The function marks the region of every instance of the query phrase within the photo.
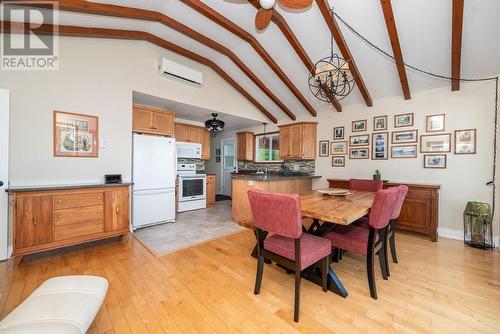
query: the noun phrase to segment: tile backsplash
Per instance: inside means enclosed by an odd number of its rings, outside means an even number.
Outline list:
[[[178,164],[196,164],[196,169],[197,173],[205,173],[205,160],[198,159],[184,158],[178,158]]]
[[[315,160],[288,160],[283,163],[290,168],[294,172],[309,173],[307,174],[313,175],[315,172]],[[238,161],[238,170],[251,170],[264,169],[267,167],[268,171],[273,172],[280,172],[281,168],[282,162],[278,163],[256,163],[249,161]]]

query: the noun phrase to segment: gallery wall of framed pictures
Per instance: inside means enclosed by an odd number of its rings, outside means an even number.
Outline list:
[[[459,129],[452,131],[446,128],[446,114],[433,114],[425,115],[425,133],[419,133],[419,129],[414,128],[415,124],[415,113],[400,113],[390,118],[386,115],[380,115],[365,119],[358,119],[351,122],[351,134],[346,136],[346,126],[337,126],[333,127],[332,141],[326,140],[320,141],[320,157],[332,156],[331,167],[346,167],[346,159],[353,160],[367,159],[376,160],[403,159],[416,159],[421,154],[423,168],[434,169],[447,169],[448,160],[447,154],[476,154],[477,129]]]

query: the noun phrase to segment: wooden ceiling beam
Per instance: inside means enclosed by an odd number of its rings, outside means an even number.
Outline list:
[[[405,100],[411,99],[410,90],[407,77],[406,70],[401,49],[395,20],[392,7],[391,0],[380,0],[381,5],[388,33],[392,48],[399,77],[403,93]]]
[[[360,72],[354,60],[345,40],[339,27],[336,21],[332,16],[330,6],[327,0],[315,0],[325,21],[328,27],[331,32],[336,43],[342,55],[345,60],[349,60],[349,67],[353,74],[356,83],[367,106],[373,106],[373,101],[363,80]]]
[[[452,78],[458,78],[453,80],[452,81],[452,91],[456,91],[460,89],[460,80],[457,79],[461,77],[461,58],[462,40],[463,22],[464,0],[453,0],[452,5],[452,35],[451,74]]]
[[[296,120],[296,116],[292,112],[281,100],[274,95],[271,91],[245,64],[235,53],[221,44],[177,21],[159,12],[137,8],[91,2],[79,0],[59,0],[59,10],[65,11],[98,15],[158,22],[185,35],[194,40],[226,56],[243,72],[292,120]]]
[[[282,15],[275,10],[273,10],[271,19],[273,23],[277,25],[285,37],[305,66],[311,75],[315,75],[315,65],[310,58],[301,44],[298,40],[290,27]],[[325,91],[335,109],[339,112],[342,112],[342,107],[337,99],[332,95],[328,92]],[[250,0],[249,2],[257,9],[261,8],[258,0]]]
[[[63,25],[57,26],[60,37],[61,36],[99,38],[122,39],[131,40],[138,40],[147,41],[161,47],[205,65],[211,68],[246,98],[270,120],[276,124],[278,120],[270,113],[254,98],[247,92],[242,87],[214,62],[204,57],[161,38],[151,33],[140,31],[113,29]],[[0,21],[0,25],[3,24],[3,32],[17,32],[22,31],[26,33],[30,32],[29,23],[21,23],[4,21]],[[53,32],[54,26],[45,24],[38,28],[37,31],[48,34]]]
[[[231,32],[245,41],[250,44],[253,48],[273,71],[289,89],[292,93],[302,104],[312,116],[317,116],[317,112],[315,110],[291,81],[284,72],[269,54],[257,40],[254,36],[225,17],[199,0],[179,0],[181,1],[196,11],[227,30]]]

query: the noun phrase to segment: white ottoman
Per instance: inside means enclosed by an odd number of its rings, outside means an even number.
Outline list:
[[[64,334],[85,334],[97,313],[105,297],[108,287],[108,281],[102,277],[79,275],[77,276],[63,276],[49,279],[34,291],[31,295],[0,322],[0,333],[17,334]]]

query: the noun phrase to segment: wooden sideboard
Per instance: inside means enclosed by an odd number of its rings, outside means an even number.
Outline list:
[[[408,186],[409,190],[402,208],[396,229],[420,233],[429,236],[432,241],[437,241],[438,214],[439,210],[439,185],[415,184],[392,182],[384,182],[384,188],[395,186],[403,184]],[[330,188],[348,188],[348,180],[338,179],[328,179]]]
[[[56,188],[42,188],[29,190],[23,189],[8,189],[12,197],[13,241],[13,256],[21,256],[38,252],[126,234],[129,230],[129,185],[117,185],[115,186],[104,186],[64,189],[64,187]]]

